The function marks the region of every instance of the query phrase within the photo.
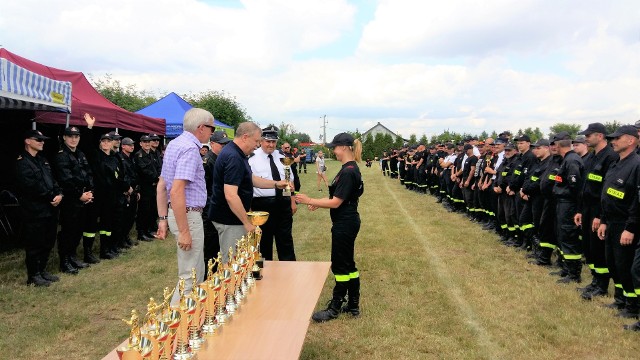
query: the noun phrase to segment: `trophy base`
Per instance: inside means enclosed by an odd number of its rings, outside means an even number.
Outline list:
[[[258,271],[252,271],[252,275],[255,281],[256,280],[261,280],[263,278],[261,272],[261,270],[256,270]]]
[[[264,266],[264,259],[262,258],[257,260],[256,259],[255,265],[257,265],[261,270]]]

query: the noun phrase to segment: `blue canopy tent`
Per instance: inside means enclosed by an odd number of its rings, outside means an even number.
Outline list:
[[[166,138],[174,138],[181,134],[183,130],[182,125],[185,112],[193,107],[178,95],[173,92],[171,92],[160,100],[136,112],[137,113],[151,117],[164,118],[166,119]],[[223,130],[231,137],[233,137],[234,131],[232,127],[217,120],[214,120],[214,126]]]
[[[0,108],[5,109],[33,110],[63,112],[69,114],[71,111],[71,83],[67,81],[59,81],[37,74],[19,66],[4,58],[0,58]]]

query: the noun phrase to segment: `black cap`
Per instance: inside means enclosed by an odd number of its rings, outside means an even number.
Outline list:
[[[631,125],[624,125],[620,127],[614,132],[614,133],[606,135],[607,138],[615,138],[619,137],[623,135],[630,135],[635,137],[638,138],[638,130],[635,126]]]
[[[498,137],[504,137],[511,136],[511,135],[510,131],[504,131],[498,135],[500,136]]]
[[[514,140],[517,141],[522,141],[531,142],[531,140],[529,136],[525,134],[524,134]]]
[[[501,144],[507,144],[508,142],[508,140],[506,138],[500,137],[495,140],[494,144],[498,145]]]
[[[606,130],[605,126],[601,123],[590,123],[587,128],[587,129],[579,133],[579,135],[589,135],[593,133],[599,133],[606,134]]]
[[[466,150],[473,149],[473,146],[470,144],[465,144],[463,150],[468,151]]]
[[[550,144],[549,140],[545,139],[540,139],[535,143],[531,145],[534,147],[547,146],[551,145]]]
[[[640,129],[640,120],[639,120],[635,122],[634,126],[639,129]]]
[[[100,141],[105,140],[113,140],[113,138],[112,138],[110,133],[105,133],[107,134],[102,134],[100,138]]]
[[[42,132],[41,132],[37,130],[27,130],[24,134],[24,139],[32,138],[42,140],[46,140],[50,138],[48,137],[43,135]]]
[[[142,142],[146,142],[151,141],[151,137],[148,135],[143,135],[140,137],[140,141]]]
[[[124,145],[134,145],[134,141],[130,138],[128,137],[126,137],[122,139],[121,144]]]
[[[152,140],[160,140],[160,139],[159,135],[158,135],[154,133],[152,133],[148,134],[148,135],[151,141]]]
[[[577,135],[576,138],[571,142],[574,144],[578,143],[583,144],[586,142],[586,136],[584,135]]]
[[[75,135],[80,135],[80,131],[78,127],[72,126],[70,127],[65,128],[64,133],[64,135],[68,136]]]
[[[331,143],[325,145],[329,148],[333,148],[337,146],[352,146],[354,142],[354,140],[353,136],[347,133],[341,133],[336,135],[333,139]]]
[[[231,141],[231,140],[224,131],[216,131],[211,135],[210,140],[210,142],[213,142],[224,145]]]
[[[515,144],[513,143],[509,143],[505,146],[505,150],[515,150],[516,148]]]
[[[120,135],[115,131],[111,131],[110,133],[109,131],[109,136],[110,136],[112,140],[118,140],[122,139],[122,136]]]
[[[459,141],[457,144],[457,146],[463,146],[464,144],[464,142],[463,141]]]
[[[550,144],[554,144],[556,141],[561,140],[569,140],[571,139],[569,133],[565,131],[562,131],[552,136],[550,140]]]

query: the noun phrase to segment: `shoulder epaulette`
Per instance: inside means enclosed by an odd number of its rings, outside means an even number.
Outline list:
[[[20,154],[17,159],[18,160],[22,160],[23,158]]]
[[[57,152],[59,153],[63,153],[63,150],[62,149]]]

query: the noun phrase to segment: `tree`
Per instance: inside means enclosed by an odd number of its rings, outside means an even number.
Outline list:
[[[247,113],[246,109],[238,102],[236,98],[225,91],[218,91],[211,90],[200,93],[184,95],[182,97],[193,106],[205,109],[212,113],[216,119],[226,124],[235,128],[242,122],[252,121],[252,118]]]
[[[480,135],[479,139],[484,140],[486,140],[489,136],[487,132],[486,131],[482,131],[481,135]]]
[[[363,153],[362,155],[364,159],[368,158],[372,159],[376,156],[374,140],[374,139],[370,132],[365,138],[363,142]]]
[[[400,134],[398,134],[395,139],[393,145],[394,148],[398,149],[402,147],[404,143],[404,140]]]
[[[410,145],[414,145],[417,144],[417,138],[416,134],[411,134],[410,136],[409,143]]]
[[[517,137],[524,135],[526,135],[530,137],[532,143],[536,142],[539,139],[543,138],[544,136],[540,129],[537,126],[534,130],[530,127],[527,128],[523,130],[519,129],[517,133]]]
[[[613,120],[613,122],[608,122],[604,123],[606,130],[607,134],[611,134],[615,132],[620,126],[624,125],[624,124],[617,121],[618,120]]]
[[[427,145],[429,142],[425,134],[423,134],[420,139],[419,142],[421,144]]]
[[[550,127],[551,132],[549,133],[550,138],[551,136],[560,132],[565,131],[572,137],[573,137],[580,131],[581,131],[582,126],[578,124],[557,123]]]
[[[135,112],[157,101],[158,99],[150,93],[144,90],[138,90],[135,85],[122,85],[120,81],[112,78],[111,74],[106,74],[103,79],[95,79],[89,74],[89,78],[98,92],[103,96],[116,105],[128,111]]]

